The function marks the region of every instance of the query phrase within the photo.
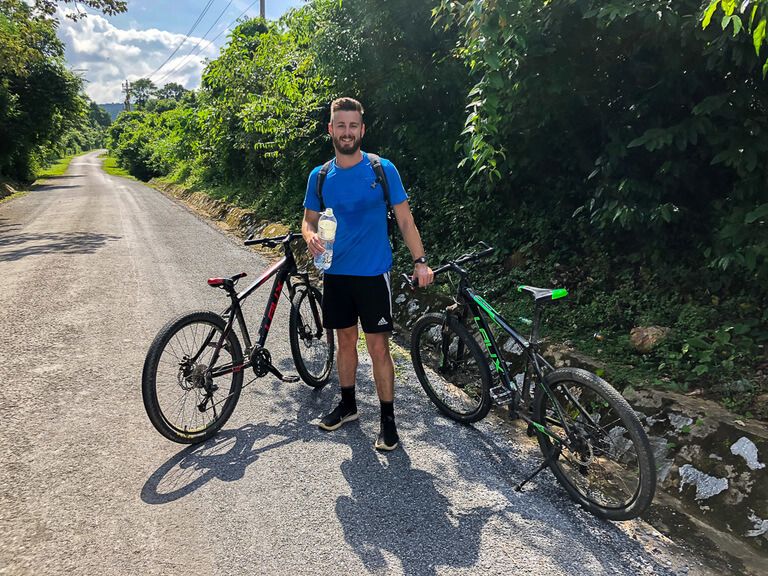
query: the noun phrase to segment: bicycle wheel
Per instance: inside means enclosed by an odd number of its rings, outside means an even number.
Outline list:
[[[198,443],[210,438],[223,426],[231,415],[238,401],[243,381],[243,370],[229,371],[226,367],[243,366],[243,356],[240,344],[234,332],[231,330],[212,365],[215,348],[226,327],[225,321],[216,313],[201,311],[188,314],[171,321],[162,328],[150,346],[143,368],[142,387],[144,405],[152,425],[166,438],[179,443]]]
[[[298,372],[304,382],[312,387],[318,388],[324,386],[328,382],[332,370],[334,355],[334,341],[333,330],[323,328],[319,320],[321,295],[316,288],[307,286],[296,290],[293,298],[289,321],[289,332],[292,355]]]
[[[491,406],[490,388],[491,376],[487,361],[478,344],[465,327],[453,316],[435,313],[429,313],[420,318],[413,327],[411,338],[411,354],[415,373],[428,396],[441,411],[454,420],[464,423],[476,422],[486,416]]]
[[[560,457],[550,463],[550,469],[572,498],[595,515],[612,520],[627,520],[638,516],[646,510],[652,501],[656,484],[656,468],[649,442],[637,416],[623,397],[604,380],[584,369],[564,368],[553,371],[545,377],[544,385],[538,387],[534,411],[535,418],[549,432],[562,440]],[[557,442],[537,427],[537,437],[542,451],[547,458],[556,448]]]

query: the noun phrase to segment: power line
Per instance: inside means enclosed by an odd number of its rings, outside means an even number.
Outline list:
[[[164,75],[158,82],[158,83],[162,82],[165,78],[177,70],[197,48],[207,36],[219,21],[231,4],[232,4],[233,0],[229,0],[229,1],[222,11],[220,13],[214,22],[205,33],[199,40],[195,46],[185,55],[180,63],[169,72]]]
[[[168,63],[186,41],[205,15],[215,0],[209,0],[198,17],[197,18],[190,29],[185,35],[185,36],[163,63],[154,70],[148,77],[149,79],[153,76]]]
[[[203,50],[209,46],[225,32],[253,7],[259,0],[255,0],[216,36],[205,45],[202,50]],[[160,82],[180,68],[187,60],[192,53],[207,35],[208,31],[198,44],[184,57],[180,63],[169,72],[164,75],[158,82]]]

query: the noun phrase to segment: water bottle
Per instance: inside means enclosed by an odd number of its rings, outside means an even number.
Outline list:
[[[333,247],[337,225],[337,221],[331,208],[327,208],[321,215],[318,225],[318,234],[324,245],[325,251],[314,258],[314,264],[318,270],[326,270],[330,268],[332,262],[333,252]]]

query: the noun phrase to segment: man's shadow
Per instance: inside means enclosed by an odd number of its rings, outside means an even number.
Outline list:
[[[496,508],[478,506],[467,512],[455,513],[450,502],[436,487],[436,477],[425,471],[412,468],[409,456],[402,447],[389,454],[379,454],[373,448],[369,437],[357,425],[349,426],[348,439],[353,455],[341,464],[341,470],[351,489],[351,496],[340,496],[336,503],[336,511],[347,541],[358,554],[368,571],[389,571],[395,567],[388,566],[384,551],[401,559],[403,574],[424,575],[435,574],[438,566],[469,567],[477,563],[483,527],[490,517],[498,512]]]

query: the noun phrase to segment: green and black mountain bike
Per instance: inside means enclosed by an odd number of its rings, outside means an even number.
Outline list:
[[[586,370],[568,367],[555,369],[541,354],[540,326],[544,305],[568,295],[566,290],[519,286],[517,291],[529,293],[534,300],[531,336],[524,337],[470,286],[465,265],[489,256],[494,249],[481,242],[482,249],[446,262],[434,270],[435,276],[451,271],[460,277],[454,302],[444,312],[424,314],[413,326],[410,347],[415,373],[428,396],[444,414],[461,423],[473,423],[485,417],[493,404],[509,406],[510,414],[527,422],[529,435],[536,435],[544,457],[543,463],[517,486],[517,491],[548,466],[572,499],[597,516],[613,520],[627,520],[641,515],[652,502],[656,484],[656,470],[650,444],[637,416],[623,397],[603,379]],[[523,362],[522,372],[512,377],[511,364],[503,360],[488,319],[512,338]]]

